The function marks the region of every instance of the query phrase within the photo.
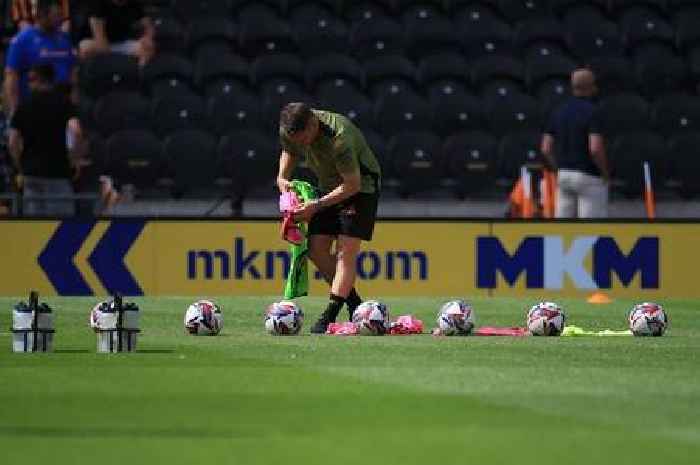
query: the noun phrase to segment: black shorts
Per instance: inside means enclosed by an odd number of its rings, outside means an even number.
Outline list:
[[[334,236],[343,235],[358,238],[369,242],[372,238],[376,218],[378,203],[378,194],[359,193],[338,204],[323,209],[314,215],[309,224],[309,235],[325,235]]]

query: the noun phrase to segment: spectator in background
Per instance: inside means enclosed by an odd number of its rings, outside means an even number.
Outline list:
[[[136,56],[142,65],[148,61],[153,53],[153,26],[151,20],[146,16],[143,4],[135,0],[95,0],[88,14],[92,38],[81,41],[80,46],[80,57],[84,59],[102,53],[118,53]],[[137,40],[132,39],[132,30],[136,24],[140,24],[142,31],[141,37]]]
[[[19,103],[29,95],[28,74],[30,68],[39,63],[50,63],[55,71],[56,83],[67,85],[71,82],[73,67],[75,61],[69,36],[59,29],[62,18],[61,11],[58,0],[38,0],[36,21],[37,25],[28,27],[23,30],[12,39],[7,54],[4,87],[6,112],[9,117],[15,112]]]
[[[13,22],[17,25],[17,29],[20,31],[28,27],[36,25],[36,19],[37,21],[39,0],[12,0],[11,7],[11,14]],[[65,32],[69,32],[70,26],[70,13],[69,0],[60,0],[60,5],[62,17],[62,24],[61,29]]]
[[[81,129],[76,110],[70,102],[67,94],[54,86],[54,70],[50,64],[45,63],[33,66],[27,75],[32,95],[20,104],[10,122],[9,137],[9,150],[20,180],[17,184],[23,187],[24,199],[24,214],[30,216],[73,216],[75,209],[74,200],[65,198],[73,194],[73,190],[71,180],[78,176],[77,167],[69,157],[67,140],[78,141],[82,140]]]
[[[596,107],[592,100],[597,92],[594,74],[589,69],[577,69],[571,75],[572,97],[554,112],[543,136],[541,144],[541,150],[547,164],[558,172],[558,186],[556,206],[556,218],[603,218],[608,216],[608,186],[610,176],[604,140],[596,113]]]

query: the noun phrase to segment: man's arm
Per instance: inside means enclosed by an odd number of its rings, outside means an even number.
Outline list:
[[[18,130],[14,128],[10,128],[8,132],[9,132],[9,137],[8,146],[11,158],[14,166],[17,173],[21,173],[21,158],[23,150],[23,140],[21,134]]]
[[[5,68],[4,89],[4,93],[7,111],[7,114],[10,118],[14,113],[16,111],[19,100],[19,75],[14,69],[7,67]]]
[[[610,174],[605,145],[603,135],[596,133],[591,133],[589,136],[589,150],[594,163],[600,171],[603,178],[608,183],[610,179]]]
[[[89,22],[92,34],[93,40],[95,41],[95,45],[98,50],[104,51],[109,48],[109,42],[107,38],[106,31],[105,20],[101,18],[92,16],[94,17],[90,17]]]
[[[554,144],[554,139],[552,135],[548,133],[544,133],[542,138],[540,147],[544,162],[546,168],[553,171],[558,171],[558,166],[554,154],[553,148]]]
[[[277,184],[280,192],[285,192],[291,189],[289,177],[290,178],[296,164],[296,157],[286,150],[282,150],[280,155],[278,176],[277,177]]]
[[[321,198],[306,203],[299,209],[295,211],[295,220],[302,221],[308,222],[320,209],[337,204],[359,192],[361,185],[361,175],[359,170],[347,173],[341,173],[343,181],[339,186]]]

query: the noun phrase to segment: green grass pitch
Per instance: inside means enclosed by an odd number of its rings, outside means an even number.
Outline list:
[[[406,337],[328,337],[308,335],[308,329],[324,304],[323,298],[300,299],[307,315],[303,336],[279,338],[262,333],[262,311],[272,298],[219,298],[226,324],[220,337],[188,337],[182,332],[182,316],[190,298],[134,298],[142,310],[142,333],[137,354],[96,355],[94,335],[87,326],[88,314],[95,298],[48,298],[57,315],[56,354],[12,354],[9,329],[14,299],[0,298],[0,464],[31,464],[242,464],[441,464],[700,464],[700,302],[673,300],[663,302],[669,313],[672,327],[664,338],[435,338],[429,335]],[[561,299],[570,323],[589,328],[624,329],[630,301],[618,301],[608,306],[590,306],[581,301]],[[478,325],[521,325],[529,301],[495,298],[474,300]],[[393,316],[413,312],[431,329],[441,300],[436,298],[386,298]]]

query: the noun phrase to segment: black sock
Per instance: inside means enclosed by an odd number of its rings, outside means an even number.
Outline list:
[[[355,288],[353,288],[348,296],[346,300],[346,304],[347,304],[350,317],[352,320],[352,316],[357,307],[362,303],[362,299],[358,294]]]
[[[346,300],[346,299],[340,296],[331,293],[329,302],[326,309],[324,313],[328,319],[329,322],[335,322],[338,315],[340,311]]]

